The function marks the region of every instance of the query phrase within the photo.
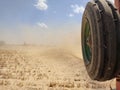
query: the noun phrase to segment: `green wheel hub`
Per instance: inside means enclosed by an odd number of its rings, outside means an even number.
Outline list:
[[[87,64],[90,64],[92,56],[92,43],[91,34],[90,25],[88,20],[86,20],[84,34],[84,44],[83,42],[84,46],[83,53],[84,58],[86,58],[85,61]]]

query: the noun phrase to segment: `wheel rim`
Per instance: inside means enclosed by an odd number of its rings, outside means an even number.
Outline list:
[[[92,43],[91,34],[90,25],[88,20],[86,20],[85,26],[84,30],[85,28],[84,33],[84,39],[83,48],[84,50],[83,55],[85,59],[84,59],[86,63],[86,64],[90,64],[92,56]]]

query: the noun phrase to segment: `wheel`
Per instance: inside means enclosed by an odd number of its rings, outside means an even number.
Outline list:
[[[120,50],[117,50],[118,46],[118,44],[120,45],[118,42],[119,40],[117,39],[119,35],[118,36],[117,30],[118,32],[120,31],[119,28],[120,27],[119,22],[120,21],[119,16],[116,10],[113,5],[109,2],[105,0],[95,0],[88,2],[88,3],[85,9],[82,20],[81,40],[82,42],[82,50],[84,62],[88,73],[91,79],[100,81],[104,81],[109,80],[115,77],[116,73],[119,72],[115,69],[118,68],[117,64],[119,57],[117,57],[117,52]]]
[[[115,7],[116,6],[112,5],[108,0],[107,2],[111,9],[113,14],[115,24],[116,28],[117,38],[116,37],[117,41],[116,39],[117,43],[117,48],[116,46],[117,51],[116,55],[116,59],[115,72],[114,70],[115,74],[114,72],[115,76],[120,75],[120,23],[119,25],[120,21],[120,17],[119,13]]]

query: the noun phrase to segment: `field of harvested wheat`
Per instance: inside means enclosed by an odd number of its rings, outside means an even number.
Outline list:
[[[70,49],[65,48],[61,47],[51,46],[20,46],[10,45],[8,46],[0,46],[0,90],[111,90],[110,87],[114,88],[115,81],[114,80],[102,83],[94,82],[96,81],[91,81],[88,76],[84,67],[83,61],[82,60],[80,51],[78,48]]]

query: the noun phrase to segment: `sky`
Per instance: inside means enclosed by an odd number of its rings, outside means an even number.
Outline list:
[[[38,44],[43,43],[48,43],[50,42],[55,44],[58,39],[62,41],[65,38],[61,38],[68,35],[68,37],[72,37],[71,34],[80,32],[82,15],[84,11],[86,4],[89,0],[2,0],[0,3],[0,40],[2,40],[8,43],[20,44],[25,42],[30,43],[34,43]]]

